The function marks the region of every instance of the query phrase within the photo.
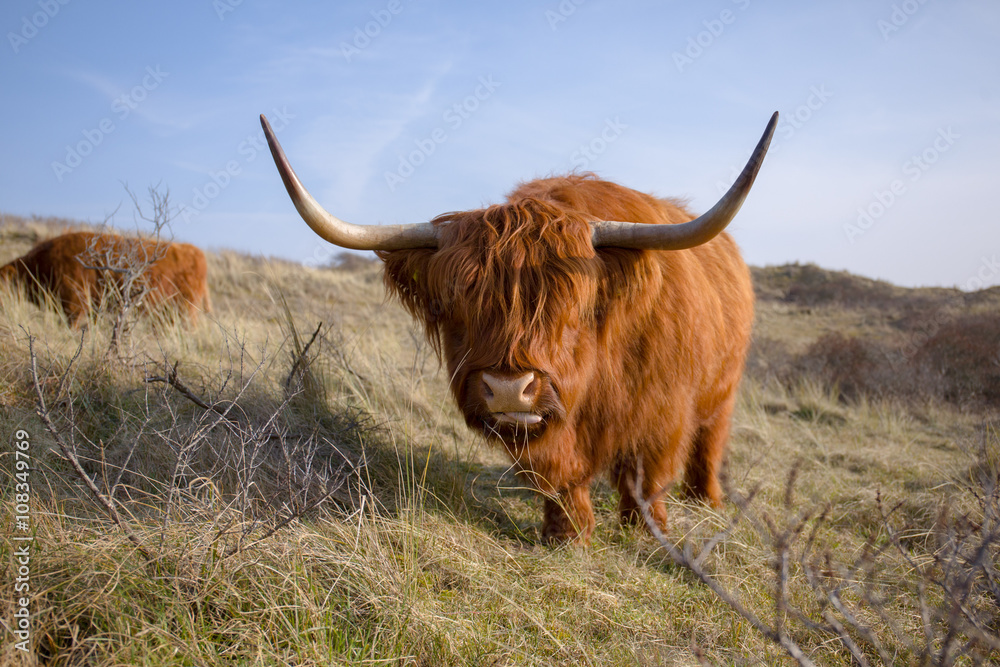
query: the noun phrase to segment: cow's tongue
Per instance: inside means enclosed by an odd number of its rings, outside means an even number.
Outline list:
[[[500,413],[494,413],[494,417],[500,422],[515,423],[529,425],[536,424],[542,421],[542,417],[533,413],[527,412],[502,412]]]

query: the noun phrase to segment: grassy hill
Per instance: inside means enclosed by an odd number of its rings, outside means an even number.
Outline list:
[[[666,540],[617,526],[616,497],[605,482],[594,489],[598,525],[590,548],[541,546],[541,501],[511,472],[507,458],[465,429],[434,355],[404,310],[384,297],[378,262],[323,269],[223,252],[208,255],[213,312],[193,326],[142,318],[122,348],[111,351],[109,317],[97,314],[84,332],[67,329],[59,313],[37,308],[9,288],[0,295],[0,423],[8,445],[0,458],[6,538],[0,546],[0,619],[16,630],[19,537],[30,536],[31,653],[23,654],[8,633],[0,650],[2,664],[105,665],[611,665],[794,664],[786,649],[792,642],[815,664],[852,664],[852,651],[872,664],[948,664],[963,652],[960,665],[1000,660],[1000,585],[997,578],[1000,448],[993,383],[1000,374],[1000,288],[974,293],[937,289],[910,290],[804,264],[754,269],[759,311],[753,352],[734,424],[726,475],[730,501],[720,512],[671,495]],[[73,222],[5,217],[0,232],[0,264]],[[16,525],[19,472],[31,481],[27,532]],[[31,469],[19,470],[16,442],[24,441]],[[669,556],[668,546],[690,554],[686,567]],[[40,395],[51,429],[37,415]]]

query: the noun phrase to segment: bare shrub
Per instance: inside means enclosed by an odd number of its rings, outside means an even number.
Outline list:
[[[779,340],[761,336],[755,336],[752,340],[745,367],[745,371],[748,375],[757,379],[764,383],[775,380],[783,380],[788,379],[792,362],[794,357],[786,344]]]
[[[873,506],[879,529],[858,554],[846,554],[824,544],[829,507],[805,507],[795,498],[796,472],[794,466],[787,479],[783,501],[778,512],[757,506],[754,491],[745,496],[723,482],[738,511],[722,531],[700,538],[690,533],[677,545],[661,532],[649,510],[654,499],[643,498],[635,490],[641,488],[641,467],[632,492],[652,533],[674,563],[692,573],[724,603],[749,622],[751,627],[802,666],[814,665],[809,646],[836,641],[854,664],[949,666],[961,661],[975,665],[991,664],[1000,651],[1000,461],[1000,437],[994,424],[985,424],[973,474],[960,486],[971,509],[957,513],[951,504],[942,505],[932,526],[915,524],[913,519],[898,516],[902,503],[889,507],[880,492]],[[770,547],[772,616],[768,619],[740,601],[740,595],[726,585],[725,572],[714,574],[710,562],[713,551],[726,542],[742,523],[751,526]],[[696,656],[702,657],[699,647],[693,647]],[[900,576],[902,570],[917,576]]]
[[[33,338],[28,338],[38,413],[71,467],[60,474],[84,483],[79,492],[90,497],[150,561],[159,557],[168,528],[173,524],[192,524],[192,544],[203,552],[214,549],[227,556],[254,545],[331,500],[353,510],[367,490],[359,475],[362,436],[371,428],[366,416],[354,410],[327,414],[320,424],[297,416],[291,406],[302,396],[309,364],[302,360],[309,346],[302,347],[293,359],[282,397],[275,400],[264,372],[273,362],[267,349],[249,353],[245,342],[228,345],[228,363],[217,380],[201,381],[202,389],[193,388],[181,378],[177,363],[146,361],[144,383],[126,391],[116,390],[104,399],[86,388],[127,383],[132,366],[118,371],[119,377],[94,377],[108,371],[106,364],[81,370],[74,362],[61,369],[38,364]],[[160,522],[159,540],[149,537],[150,519]],[[82,383],[76,376],[81,372],[91,375]],[[321,409],[313,403],[310,415]]]
[[[837,389],[842,399],[857,399],[862,396],[912,398],[918,395],[919,389],[915,381],[913,367],[899,351],[869,338],[846,336],[838,332],[824,335],[810,345],[808,349],[793,361],[788,378],[793,375],[806,375]]]
[[[343,251],[337,254],[326,264],[325,268],[341,271],[350,272],[356,272],[366,270],[378,264],[380,261],[368,255],[364,255],[354,252]]]
[[[1000,408],[1000,314],[981,314],[964,316],[943,325],[919,347],[913,361],[922,368],[934,384],[934,390],[942,399],[956,405],[969,406],[983,405]]]
[[[906,402],[936,400],[959,408],[988,409],[1000,407],[1000,314],[978,314],[949,319],[936,328],[934,333],[910,349],[903,345],[892,345],[868,336],[848,336],[838,332],[824,335],[815,341],[802,353],[792,356],[783,347],[765,339],[753,347],[747,363],[748,374],[765,380],[776,379],[790,386],[805,378],[836,388],[842,400],[855,400],[864,396]]]
[[[152,235],[155,244],[137,243],[126,237],[121,237],[120,242],[100,243],[101,236],[92,237],[83,255],[76,259],[85,267],[104,275],[105,294],[101,297],[101,309],[111,315],[112,325],[108,353],[122,359],[137,317],[153,286],[148,277],[149,268],[166,255],[168,247],[166,243],[160,243],[163,233],[168,232],[172,213],[168,189],[160,193],[158,186],[149,186],[148,193],[151,209],[147,214],[135,195],[125,186],[126,191],[133,203],[135,218],[153,224]]]

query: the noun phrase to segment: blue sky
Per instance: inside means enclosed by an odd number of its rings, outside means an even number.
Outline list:
[[[588,170],[638,190],[688,198],[695,212],[709,209],[744,162],[773,110],[784,117],[754,190],[731,229],[753,265],[812,262],[906,285],[985,286],[1000,284],[1000,226],[994,202],[1000,150],[1000,4],[993,0],[848,0],[836,3],[748,0],[715,0],[700,3],[587,0],[487,3],[409,0],[328,3],[237,0],[159,3],[6,0],[0,9],[0,78],[6,95],[0,110],[0,211],[21,215],[54,215],[98,222],[127,199],[122,182],[141,195],[152,184],[167,188],[178,211],[172,226],[176,238],[214,249],[229,248],[305,262],[325,261],[332,253],[298,218],[260,141],[259,113],[267,113],[302,180],[322,204],[344,220],[368,224],[423,221],[442,213],[497,202],[520,181],[575,169]],[[125,204],[113,220],[126,229],[134,224]]]

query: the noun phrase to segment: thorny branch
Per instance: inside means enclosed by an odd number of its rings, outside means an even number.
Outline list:
[[[898,665],[902,657],[886,650],[873,627],[862,619],[864,609],[877,615],[892,634],[911,650],[917,665],[946,666],[963,657],[981,665],[1000,648],[996,627],[1000,624],[1000,605],[996,605],[997,582],[995,563],[1000,554],[1000,479],[986,480],[985,489],[969,488],[979,501],[982,520],[977,523],[964,518],[947,522],[943,544],[927,561],[915,559],[902,540],[906,530],[895,528],[889,519],[897,507],[886,511],[880,494],[876,501],[886,539],[878,546],[872,538],[852,564],[841,565],[828,550],[817,559],[817,533],[827,519],[827,509],[815,517],[808,511],[794,512],[793,490],[797,469],[793,469],[786,483],[784,506],[787,518],[783,523],[776,522],[767,512],[754,510],[749,499],[730,488],[726,489],[738,512],[724,529],[706,540],[698,557],[694,557],[690,539],[679,548],[667,539],[653,518],[650,499],[641,497],[642,471],[641,462],[631,491],[652,534],[675,563],[691,572],[761,635],[783,649],[799,665],[814,665],[801,646],[789,636],[786,626],[793,619],[805,629],[836,638],[858,666],[867,667],[875,657],[885,665]],[[706,556],[742,521],[747,521],[771,545],[774,582],[775,619],[770,625],[747,607],[702,566]],[[890,599],[874,593],[884,586],[877,577],[879,561],[893,548],[908,567],[920,577],[914,599],[909,601],[918,608],[923,630],[915,637],[890,614]],[[794,582],[790,572],[793,563],[799,567],[819,606],[812,614],[791,603]],[[932,604],[927,593],[928,585],[939,589],[942,600]],[[796,545],[806,533],[808,537],[795,558]],[[850,591],[857,603],[848,602],[843,593]],[[699,660],[705,658],[699,648],[695,653]],[[984,600],[995,602],[983,607]]]
[[[170,434],[180,425],[179,416],[165,400],[170,425],[169,432],[159,433],[159,437],[173,447],[177,458],[169,484],[161,531],[161,545],[166,538],[166,530],[172,508],[193,456],[210,432],[218,425],[224,425],[235,443],[235,450],[217,451],[225,465],[231,466],[238,479],[239,491],[227,507],[236,509],[246,517],[254,490],[259,494],[258,472],[271,450],[263,445],[270,440],[279,438],[287,470],[288,502],[266,516],[254,516],[249,522],[223,518],[229,509],[214,517],[210,533],[215,532],[212,543],[235,532],[239,539],[221,555],[228,558],[260,543],[331,498],[350,504],[353,500],[345,485],[350,476],[344,472],[346,468],[356,471],[353,463],[346,456],[338,469],[313,470],[320,442],[314,434],[298,442],[291,451],[286,444],[287,432],[281,421],[287,409],[298,393],[290,391],[261,424],[251,420],[238,403],[262,367],[262,361],[241,384],[234,400],[216,403],[204,400],[178,377],[178,364],[164,364],[164,375],[145,377],[145,384],[161,383],[171,387],[210,417],[178,441]],[[127,456],[107,494],[102,492],[100,484],[85,470],[75,442],[65,436],[55,424],[43,391],[33,336],[28,334],[31,371],[37,403],[37,414],[54,438],[64,458],[70,463],[76,476],[84,483],[99,505],[149,562],[154,560],[153,552],[142,541],[123,516],[114,494],[136,447],[127,449]],[[80,349],[58,379],[57,396],[61,395],[69,383],[73,365],[80,355]],[[66,409],[72,426],[73,400],[66,400]],[[200,478],[213,483],[218,470]],[[100,448],[102,470],[105,466],[103,441]],[[302,351],[302,356],[309,349],[308,344]],[[294,361],[300,364],[301,354]],[[235,451],[236,459],[229,458]]]
[[[673,561],[691,572],[714,592],[722,601],[750,623],[761,635],[781,647],[803,667],[813,667],[815,663],[810,660],[796,643],[780,627],[772,628],[746,607],[701,566],[702,558],[692,558],[688,550],[679,550],[669,541],[656,522],[651,511],[651,504],[639,491],[642,487],[643,470],[641,461],[639,461],[636,480],[630,484],[630,490],[639,507],[648,528]]]
[[[164,376],[148,376],[144,379],[146,383],[165,383],[172,387],[179,393],[193,403],[204,410],[215,412],[227,421],[236,423],[229,415],[234,403],[230,402],[225,406],[218,404],[209,404],[199,397],[185,384],[180,379],[177,373],[177,369],[180,362],[177,360]]]
[[[113,499],[105,496],[94,481],[83,468],[75,452],[75,448],[68,445],[63,436],[51,419],[41,386],[37,366],[37,359],[34,347],[34,337],[29,335],[28,339],[31,371],[37,402],[36,412],[47,429],[51,433],[64,457],[69,461],[76,474],[85,484],[98,502],[134,545],[141,554],[149,561],[153,560],[151,553],[146,549],[142,542],[127,523],[121,518]]]
[[[138,236],[134,238],[100,234],[91,239],[85,252],[75,259],[85,268],[106,275],[104,297],[112,300],[114,307],[110,341],[107,355],[114,354],[123,361],[123,347],[127,346],[136,318],[153,287],[149,279],[149,269],[168,253],[169,241],[161,241],[162,232],[169,229],[172,214],[169,189],[161,193],[158,186],[149,186],[148,191],[151,212],[147,214],[135,194],[123,183],[124,188],[134,206],[133,217],[137,224],[140,219],[153,225],[153,243],[144,243]],[[105,225],[114,217],[113,213],[105,218]]]
[[[288,392],[279,406],[274,409],[265,423],[258,428],[245,426],[230,416],[237,400],[228,401],[226,405],[208,402],[197,395],[177,376],[177,362],[162,376],[147,376],[146,383],[166,383],[202,410],[219,415],[214,423],[198,433],[206,432],[221,422],[243,443],[240,465],[241,487],[245,490],[240,496],[245,514],[249,488],[253,485],[251,479],[264,460],[260,457],[262,444],[271,439],[280,440],[286,465],[288,490],[291,507],[287,515],[277,521],[259,537],[249,544],[243,544],[243,540],[257,528],[260,522],[256,519],[242,528],[239,543],[230,548],[223,556],[227,558],[259,543],[293,521],[300,518],[332,497],[348,502],[351,497],[342,490],[347,476],[341,475],[345,466],[352,465],[347,460],[326,479],[322,496],[305,503],[306,495],[300,505],[295,499],[296,495],[293,489],[293,458],[285,446],[286,434],[276,426],[279,419],[298,393]],[[315,453],[314,436],[310,436],[309,441],[312,445],[304,455],[310,462]],[[309,348],[307,344],[302,351],[293,361],[293,365],[298,365]],[[314,473],[310,471],[302,485],[307,486],[312,483]],[[216,539],[229,532],[231,523],[217,533]],[[249,459],[242,458],[248,445],[250,450]],[[314,341],[319,332],[318,326],[309,344]],[[188,452],[191,443],[183,449]],[[178,465],[184,464],[179,457]],[[248,382],[239,393],[246,389]]]

